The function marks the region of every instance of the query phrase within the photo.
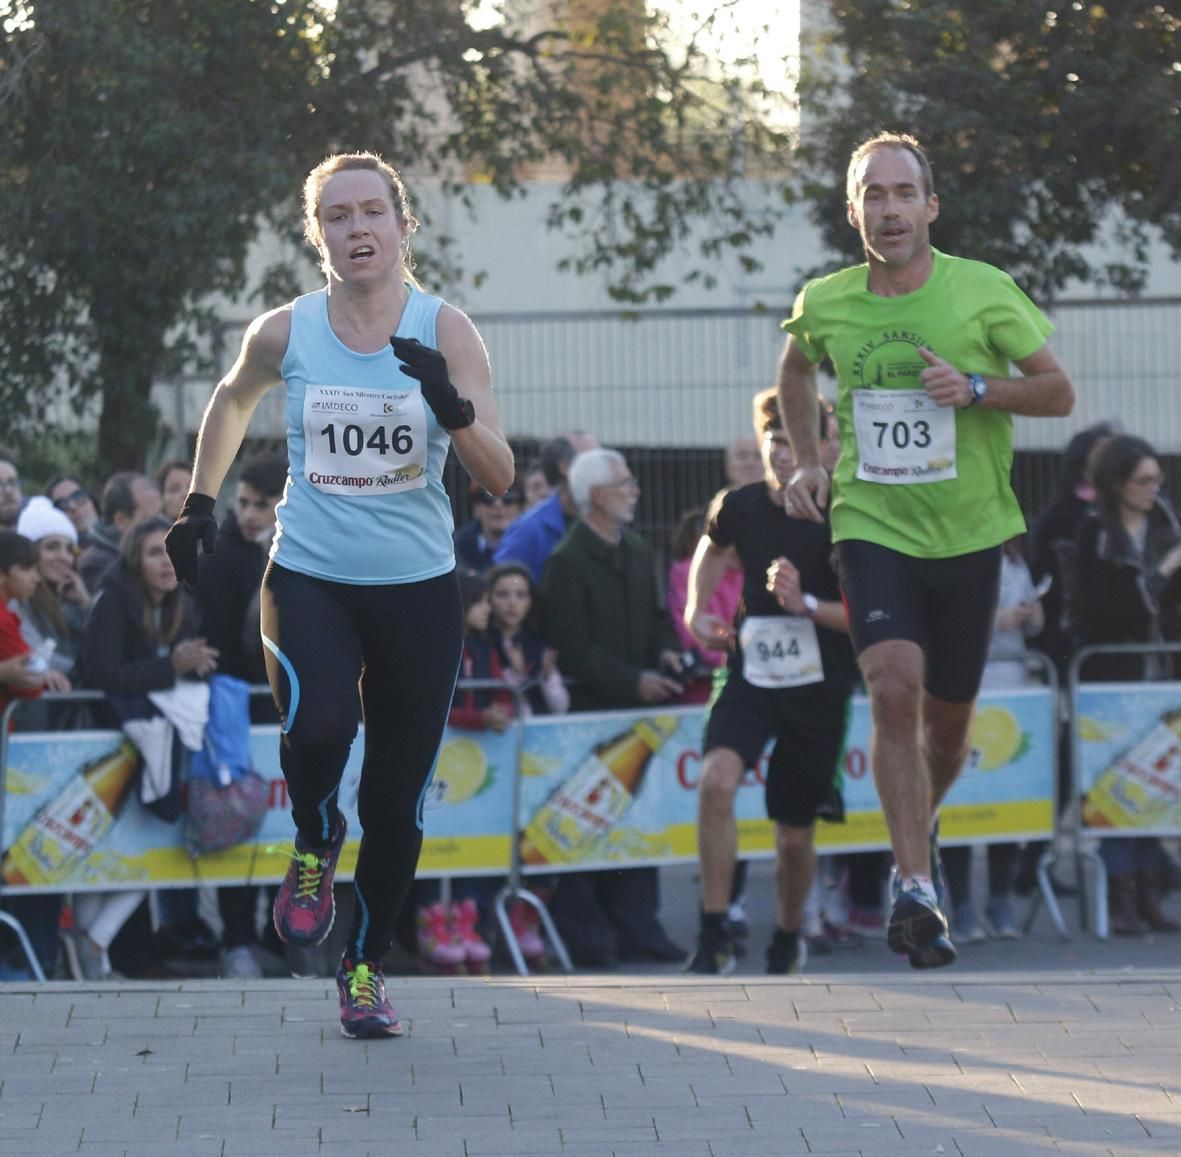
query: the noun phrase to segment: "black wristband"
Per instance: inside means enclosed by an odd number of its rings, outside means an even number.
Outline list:
[[[471,400],[456,394],[454,401],[454,405],[446,415],[437,415],[440,422],[446,430],[453,431],[465,428],[474,424],[476,417],[474,406]]]
[[[209,516],[213,515],[216,503],[214,498],[198,492],[189,492],[180,511],[180,517],[187,514],[204,515]]]

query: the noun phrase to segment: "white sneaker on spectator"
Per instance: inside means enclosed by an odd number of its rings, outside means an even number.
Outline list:
[[[71,978],[78,980],[103,980],[120,978],[111,968],[107,953],[84,932],[77,929],[62,931],[61,938]]]
[[[1017,923],[1012,901],[1006,896],[1001,896],[990,900],[986,908],[985,917],[991,928],[993,936],[998,939],[1015,940],[1021,938],[1021,931]]]
[[[222,976],[228,979],[239,979],[243,980],[262,979],[264,974],[260,964],[254,955],[249,945],[240,945],[222,951]]]
[[[953,939],[958,943],[980,943],[988,940],[988,933],[981,923],[978,916],[974,905],[970,903],[964,903],[955,908],[951,932]]]

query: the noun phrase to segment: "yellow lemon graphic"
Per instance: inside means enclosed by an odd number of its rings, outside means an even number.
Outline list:
[[[32,795],[44,790],[46,783],[46,777],[29,773],[25,773],[14,768],[9,767],[6,774],[5,785],[8,792],[12,795]]]
[[[488,772],[486,757],[481,747],[471,739],[462,738],[447,741],[440,749],[433,787],[438,802],[452,804],[460,803],[475,796],[484,785]]]
[[[528,752],[522,752],[520,760],[520,774],[525,777],[538,777],[546,775],[562,764],[562,760],[551,756],[538,755]]]
[[[1077,730],[1079,739],[1084,742],[1105,742],[1115,737],[1117,733],[1116,727],[1087,716],[1080,716],[1078,721]]]
[[[994,770],[1010,763],[1018,753],[1022,743],[1022,732],[1017,719],[1010,711],[1002,707],[991,706],[978,711],[973,723],[970,742],[973,749],[975,766],[982,771]]]

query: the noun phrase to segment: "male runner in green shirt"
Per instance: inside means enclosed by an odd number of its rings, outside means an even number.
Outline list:
[[[1046,342],[1052,325],[1005,273],[986,264],[945,256],[931,246],[928,228],[940,211],[928,160],[914,137],[885,132],[855,149],[847,174],[848,217],[863,240],[867,263],[805,285],[783,327],[789,333],[779,367],[780,406],[799,462],[786,497],[788,514],[819,521],[829,500],[830,478],[820,464],[815,425],[816,365],[827,356],[837,369],[842,452],[832,477],[831,521],[851,633],[873,712],[872,764],[895,856],[894,901],[887,932],[888,944],[918,969],[952,963],[956,954],[937,895],[937,807],[961,770],[996,606],[1001,543],[1025,529],[1010,483],[1012,414],[1064,417],[1073,409],[1074,389]],[[1022,376],[1008,377],[1011,362]]]

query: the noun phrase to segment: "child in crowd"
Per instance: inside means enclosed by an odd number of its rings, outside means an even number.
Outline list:
[[[8,607],[10,603],[27,601],[37,587],[40,577],[37,567],[37,549],[32,541],[12,530],[0,528],[0,661],[30,654],[30,649],[21,632],[21,621],[18,615]],[[8,689],[0,684],[0,712],[6,709],[12,697],[35,698],[42,694],[48,674],[46,670],[35,686],[24,689]]]
[[[492,675],[517,688],[525,688],[522,703],[524,714],[564,714],[569,710],[570,696],[557,667],[557,653],[544,642],[537,627],[537,594],[530,570],[522,564],[509,562],[492,567],[484,575],[490,607],[490,623],[488,634],[494,645],[489,658]]]
[[[570,695],[557,666],[557,652],[544,641],[537,626],[539,617],[538,594],[529,568],[522,564],[509,562],[491,568],[484,576],[488,587],[491,612],[490,634],[495,644],[494,660],[499,664],[499,678],[516,687],[525,687],[521,708],[526,718],[533,714],[564,714],[569,710]],[[540,934],[538,913],[529,903],[517,899],[509,909],[509,920],[522,955],[529,962],[537,962],[544,958],[545,946]],[[532,877],[532,891],[546,894],[552,890],[552,881],[539,877]]]
[[[28,673],[20,680],[25,686],[11,687],[0,684],[0,714],[6,709],[12,698],[33,699],[41,695],[46,685],[48,668],[38,672],[31,669],[39,666],[22,634],[20,617],[8,605],[26,602],[38,586],[37,549],[31,540],[10,529],[0,529],[0,661],[28,656],[29,660],[21,671]],[[52,974],[56,953],[54,917],[57,909],[57,897],[15,896],[4,900],[5,906],[29,933],[42,967]],[[9,958],[9,932],[0,925],[0,979],[24,979],[29,976],[18,953]]]

